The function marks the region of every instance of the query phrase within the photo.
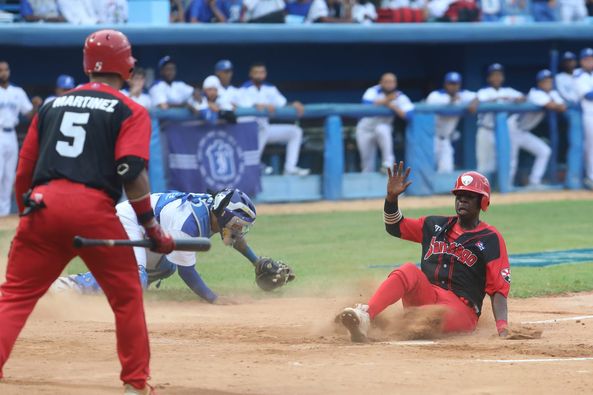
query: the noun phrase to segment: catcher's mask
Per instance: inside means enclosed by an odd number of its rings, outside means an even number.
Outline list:
[[[227,188],[215,194],[212,210],[218,221],[220,227],[221,237],[225,245],[231,246],[238,240],[242,239],[254,223],[256,218],[256,210],[254,204],[246,194],[239,190]]]

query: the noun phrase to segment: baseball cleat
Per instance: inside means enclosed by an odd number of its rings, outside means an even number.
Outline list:
[[[340,315],[341,323],[349,330],[351,337],[351,341],[360,343],[364,342],[368,342],[368,332],[370,325],[370,317],[368,313],[368,305],[358,304],[353,307],[345,308]]]
[[[52,293],[61,293],[67,291],[74,291],[80,293],[82,293],[81,289],[78,283],[74,280],[77,275],[70,275],[68,276],[58,277],[50,287],[49,290]]]
[[[145,386],[143,389],[137,389],[131,385],[129,384],[125,384],[124,387],[124,395],[156,395],[154,388],[147,384]]]

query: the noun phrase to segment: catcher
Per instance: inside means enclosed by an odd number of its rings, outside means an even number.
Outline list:
[[[177,192],[165,193],[155,193],[151,195],[151,202],[157,220],[165,230],[175,238],[210,237],[219,232],[224,244],[232,247],[243,255],[254,265],[257,285],[264,291],[271,291],[284,285],[295,278],[293,271],[288,265],[270,258],[258,257],[248,245],[245,239],[245,235],[256,220],[256,208],[247,195],[238,189],[226,189],[215,194],[202,194]],[[176,271],[188,287],[197,295],[211,303],[223,304],[229,302],[213,292],[204,282],[196,269],[196,256],[194,252],[174,251],[166,255],[154,253],[143,248],[135,247],[134,252],[138,266],[141,285],[145,289],[151,284],[157,282],[157,288],[161,281],[173,275]],[[57,278],[51,289],[57,292],[66,289],[73,289],[81,293],[92,293],[99,292],[100,288],[93,275],[89,272]],[[145,238],[143,228],[137,221],[130,203],[126,201],[116,205],[117,214],[130,240]]]
[[[411,263],[406,263],[392,272],[366,304],[359,304],[352,308],[346,308],[338,317],[351,334],[352,341],[365,342],[371,320],[389,306],[401,299],[405,308],[435,305],[441,306],[444,312],[441,329],[443,333],[470,332],[475,329],[480,315],[485,294],[490,294],[497,331],[501,337],[507,336],[507,298],[510,288],[510,268],[504,239],[494,227],[480,220],[480,211],[487,211],[490,201],[490,186],[486,177],[476,171],[460,174],[452,191],[455,196],[455,206],[456,216],[430,216],[413,219],[404,217],[398,205],[398,198],[412,182],[407,180],[411,169],[404,170],[403,161],[388,170],[387,194],[384,205],[384,219],[386,230],[392,236],[422,244],[421,268]]]

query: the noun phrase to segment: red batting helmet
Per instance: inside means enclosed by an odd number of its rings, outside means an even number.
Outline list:
[[[490,201],[490,185],[488,179],[480,173],[475,171],[470,171],[462,174],[458,177],[454,188],[451,192],[454,194],[459,191],[470,191],[482,195],[481,204],[481,208],[483,211],[487,211]]]
[[[101,30],[90,34],[85,41],[83,52],[83,65],[85,73],[88,75],[92,73],[114,73],[120,75],[122,79],[128,80],[133,69],[136,60],[132,56],[130,43],[124,34],[115,30]]]

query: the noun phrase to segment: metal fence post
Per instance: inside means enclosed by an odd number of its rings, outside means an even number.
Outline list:
[[[582,189],[583,171],[583,135],[582,114],[579,108],[572,107],[568,109],[566,116],[569,122],[568,133],[567,171],[566,172],[565,186],[569,189]]]
[[[342,130],[342,121],[339,115],[331,115],[326,118],[325,123],[324,165],[322,190],[324,198],[330,200],[338,200],[342,198],[342,192],[344,168],[344,146]]]
[[[510,175],[511,145],[507,122],[508,118],[508,112],[500,112],[495,114],[495,137],[497,172],[498,186],[500,193],[507,193],[511,191],[513,180],[510,179]]]

